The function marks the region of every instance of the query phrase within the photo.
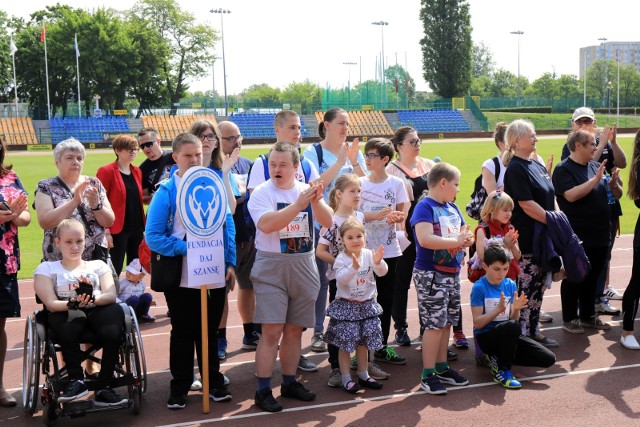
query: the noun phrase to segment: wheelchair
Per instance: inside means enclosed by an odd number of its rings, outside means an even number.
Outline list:
[[[69,381],[66,369],[58,365],[62,359],[57,356],[61,349],[50,336],[47,324],[48,310],[37,310],[27,318],[25,328],[23,358],[23,389],[22,396],[24,411],[31,416],[37,411],[38,399],[43,403],[45,423],[49,424],[61,417],[68,416],[72,418],[83,416],[89,413],[100,412],[118,409],[131,408],[134,414],[139,414],[142,402],[142,394],[147,390],[147,372],[142,337],[134,310],[124,303],[120,303],[125,319],[118,359],[114,371],[114,377],[110,386],[114,388],[127,386],[128,400],[120,405],[104,407],[94,405],[93,399],[75,400],[60,404],[57,399]],[[101,349],[91,331],[85,331],[81,336],[81,342],[90,346],[82,352],[83,362],[88,359],[100,364],[100,359],[94,355]],[[95,383],[85,378],[85,383],[89,391],[95,391]],[[41,375],[45,379],[40,387]]]

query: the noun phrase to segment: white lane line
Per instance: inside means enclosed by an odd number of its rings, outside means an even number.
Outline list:
[[[325,408],[335,407],[372,402],[427,394],[423,391],[413,391],[406,393],[402,393],[379,396],[371,398],[361,398],[349,401],[339,401],[322,404],[305,406],[283,410],[282,413],[290,413]],[[558,378],[619,370],[638,368],[640,364],[634,364],[632,365],[627,365],[599,368],[580,370],[520,378],[521,381],[534,381]],[[249,414],[233,415],[216,418],[202,419],[194,420],[180,423],[165,425],[161,427],[178,427],[199,424],[205,424],[223,421],[234,420],[274,415],[274,414],[266,412],[258,412]],[[455,391],[473,388],[482,388],[492,386],[500,387],[494,381],[474,384],[463,387],[448,387],[448,391]]]

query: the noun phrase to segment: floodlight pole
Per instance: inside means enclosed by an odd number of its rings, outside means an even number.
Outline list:
[[[381,58],[381,66],[382,74],[381,72],[382,90],[381,105],[384,105],[386,107],[385,99],[386,95],[385,74],[384,61],[384,26],[388,26],[388,22],[384,21],[377,21],[372,23],[372,25],[380,26],[381,30],[382,51]]]
[[[224,14],[230,14],[232,11],[220,8],[219,8],[210,10],[210,13],[215,13],[220,14],[221,20],[221,40],[222,48],[223,70],[224,93],[225,107],[225,116],[228,116],[228,106],[229,108],[227,95],[226,68],[226,60],[224,40],[224,31],[223,18]]]
[[[604,37],[598,38],[598,40],[603,42],[601,44],[603,52],[604,69],[603,80],[603,94],[602,101],[601,103],[603,108],[605,106],[606,96],[607,74],[606,50],[606,48],[605,44],[608,39]]]
[[[514,35],[517,35],[517,41],[518,45],[517,52],[517,106],[519,107],[521,106],[520,93],[520,36],[524,34],[524,32],[520,30],[516,30],[516,31],[509,32]]]
[[[350,94],[351,90],[350,85],[350,70],[352,65],[358,65],[358,63],[354,62],[343,62],[343,65],[347,65],[348,67],[348,76],[349,74],[348,83],[348,108],[351,108]]]

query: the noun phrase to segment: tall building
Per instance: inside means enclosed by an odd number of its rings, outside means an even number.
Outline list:
[[[640,42],[611,42],[605,41],[597,46],[591,46],[580,48],[580,57],[579,62],[580,64],[579,75],[581,79],[584,75],[585,69],[588,69],[595,61],[604,59],[609,60],[618,60],[621,65],[632,64],[640,71]]]

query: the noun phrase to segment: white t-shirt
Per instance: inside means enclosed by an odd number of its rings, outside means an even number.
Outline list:
[[[500,172],[496,179],[496,190],[502,190],[504,186],[504,177],[506,170],[506,166],[503,165],[501,159],[499,159]],[[496,174],[494,161],[495,157],[492,157],[484,162],[482,165],[482,168],[486,168],[496,178]],[[486,185],[483,178],[482,186],[486,188]]]
[[[340,298],[361,301],[366,301],[373,298],[377,295],[374,273],[379,276],[383,276],[387,274],[388,270],[388,266],[383,259],[378,266],[373,263],[373,253],[370,249],[363,248],[358,261],[361,267],[357,270],[354,269],[352,257],[343,252],[339,254],[334,265],[336,272],[337,287],[336,298]]]
[[[248,208],[256,227],[256,236],[255,241],[256,249],[264,252],[289,253],[314,252],[313,238],[314,240],[311,204],[305,210],[301,211],[289,225],[281,230],[270,233],[264,233],[256,226],[263,215],[283,209],[296,201],[300,193],[309,188],[309,185],[295,180],[292,189],[284,190],[280,189],[270,180],[255,188],[248,203]]]
[[[81,276],[85,276],[93,286],[93,295],[98,297],[101,293],[99,277],[107,273],[111,273],[111,269],[102,260],[93,260],[91,261],[85,261],[85,265],[82,271],[71,272],[63,267],[61,261],[44,262],[39,265],[34,272],[34,276],[41,275],[50,278],[54,284],[54,290],[57,296],[61,300],[66,300],[77,297],[74,285],[78,285],[78,281]]]
[[[340,236],[339,229],[342,224],[347,218],[334,214],[333,217],[333,225],[328,229],[326,227],[322,227],[319,236],[318,243],[321,244],[327,245],[329,253],[335,258],[340,253],[344,251],[344,246]],[[329,265],[327,269],[326,276],[329,280],[335,279],[335,271],[332,265]],[[355,210],[354,215],[357,220],[364,224],[364,213]]]
[[[261,157],[258,157],[253,164],[247,185],[247,188],[252,190],[261,184],[265,182],[264,163]],[[310,172],[308,182],[316,181],[319,177],[318,172],[312,162],[308,161]],[[305,176],[301,161],[296,171],[295,178],[298,182],[306,183]]]
[[[380,183],[373,183],[366,177],[360,177],[359,180],[361,184],[361,199],[357,209],[364,213],[377,212],[387,207],[397,210],[397,205],[401,203],[408,203],[409,199],[403,180],[395,176],[389,175],[387,179]],[[387,258],[397,257],[403,254],[396,235],[396,224],[388,224],[386,220],[366,221],[365,226],[367,246],[369,249],[376,250],[381,244],[384,248],[384,257]]]

